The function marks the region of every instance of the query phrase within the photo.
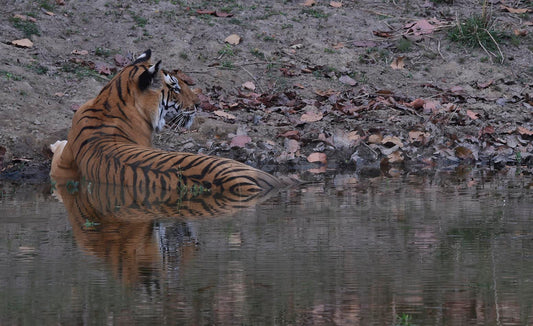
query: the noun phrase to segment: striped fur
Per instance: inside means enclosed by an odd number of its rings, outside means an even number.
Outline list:
[[[149,49],[133,63],[122,70],[104,87],[97,97],[87,102],[75,112],[66,145],[57,149],[54,155],[61,155],[52,166],[51,177],[59,183],[64,183],[68,180],[78,180],[82,178],[90,182],[132,186],[137,191],[151,191],[158,188],[169,190],[187,188],[197,186],[215,192],[227,192],[242,195],[250,195],[281,186],[278,179],[269,174],[236,161],[218,157],[179,152],[167,152],[151,148],[152,133],[164,126],[164,115],[161,106],[171,107],[162,94],[163,87],[173,87],[167,83],[165,74],[159,71],[159,62],[152,66],[149,61],[151,53]]]

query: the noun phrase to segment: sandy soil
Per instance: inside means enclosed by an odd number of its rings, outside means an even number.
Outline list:
[[[117,59],[130,58],[149,48],[167,69],[181,69],[191,77],[202,94],[202,106],[191,131],[165,131],[154,138],[154,145],[165,149],[207,153],[235,158],[271,172],[307,171],[319,178],[321,173],[352,169],[362,174],[379,175],[448,167],[463,164],[502,168],[508,165],[522,165],[526,172],[533,162],[533,125],[531,121],[533,100],[533,55],[532,18],[529,12],[510,12],[502,5],[513,6],[523,11],[532,7],[529,0],[511,4],[493,0],[490,7],[495,28],[507,34],[493,49],[472,48],[450,41],[447,35],[454,24],[483,10],[482,6],[473,1],[344,1],[334,2],[319,0],[312,6],[303,5],[304,1],[257,1],[253,0],[203,1],[111,1],[42,0],[38,1],[11,1],[1,7],[0,85],[3,90],[0,102],[0,165],[3,179],[41,180],[46,177],[49,161],[48,144],[66,137],[74,110],[99,92],[110,77],[100,73],[117,66]],[[31,48],[16,47],[10,42],[27,37],[34,43]],[[240,43],[232,46],[224,41],[232,33],[240,36]]]

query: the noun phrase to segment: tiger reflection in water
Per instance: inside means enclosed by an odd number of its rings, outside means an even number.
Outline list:
[[[163,190],[141,194],[128,187],[113,185],[85,183],[71,183],[56,187],[54,193],[65,205],[76,242],[81,249],[91,254],[102,258],[109,263],[116,277],[131,285],[142,283],[146,285],[159,278],[159,274],[169,269],[164,264],[181,265],[194,256],[198,243],[191,221],[230,215],[244,208],[254,206],[269,197],[269,193],[243,197],[225,194],[204,194],[187,189],[180,192]]]

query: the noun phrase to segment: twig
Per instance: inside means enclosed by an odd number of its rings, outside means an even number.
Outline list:
[[[261,93],[265,93],[264,92],[257,78],[249,71],[243,66],[240,67],[246,72],[253,78],[256,83],[258,87],[261,92]]]
[[[501,60],[500,64],[501,63],[502,64],[504,60],[504,57],[502,52],[498,44],[491,34],[487,29],[483,29],[489,36],[492,40],[496,46],[500,54]]]
[[[446,60],[441,52],[440,47],[441,47],[441,43],[439,39],[438,42],[437,49],[439,54],[442,58],[445,62]]]
[[[491,55],[495,55],[489,51],[484,47],[482,43],[479,39],[479,37],[477,37],[478,43],[483,49],[487,54],[488,56],[491,60],[492,63],[492,59]]]

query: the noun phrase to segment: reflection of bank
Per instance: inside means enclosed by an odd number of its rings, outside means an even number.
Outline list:
[[[57,199],[62,200],[67,210],[73,233],[78,245],[87,252],[105,259],[111,266],[115,276],[130,284],[149,281],[168,269],[164,266],[181,264],[193,256],[198,247],[194,228],[190,221],[196,219],[226,216],[245,208],[253,206],[267,198],[269,194],[258,194],[246,197],[220,194],[195,194],[191,192],[173,192],[157,189],[150,191],[140,192],[128,187],[87,183],[69,183],[56,189]]]

